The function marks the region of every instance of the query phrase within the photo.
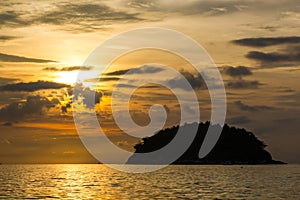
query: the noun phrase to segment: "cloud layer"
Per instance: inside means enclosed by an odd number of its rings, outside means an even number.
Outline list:
[[[237,77],[241,78],[243,76],[247,76],[252,75],[252,73],[250,69],[250,68],[243,66],[231,67],[233,66],[228,66],[223,69],[223,73],[235,78]]]
[[[134,22],[144,20],[138,16],[138,13],[129,13],[125,11],[117,10],[104,4],[101,2],[75,2],[69,3],[62,1],[53,2],[49,1],[50,2],[43,2],[46,4],[36,3],[35,7],[30,10],[22,10],[17,5],[14,10],[11,9],[11,5],[2,5],[7,10],[0,12],[0,27],[21,27],[35,25],[40,25],[42,24],[59,26],[63,30],[74,32],[87,32],[94,31],[100,29],[106,28],[106,26],[116,22],[123,23]]]
[[[15,36],[1,35],[0,37],[0,41],[5,41],[12,40],[17,38],[19,38]]]
[[[39,115],[43,115],[45,111],[51,108],[56,106],[59,102],[58,99],[53,98],[55,99],[50,100],[44,97],[42,97],[38,95],[39,96],[28,96],[25,101],[21,103],[19,102],[14,102],[0,109],[0,120],[3,120],[14,121],[22,119],[27,116]]]
[[[69,67],[58,68],[54,67],[47,67],[42,70],[49,71],[68,71],[66,72],[71,71],[77,71],[75,70],[88,71],[93,69],[93,67],[91,66],[73,66]]]
[[[242,80],[239,80],[235,81],[231,81],[227,83],[226,84],[226,88],[237,89],[255,89],[259,87],[262,84],[258,82],[260,81],[250,81]]]
[[[235,101],[234,104],[236,106],[241,110],[245,111],[254,112],[264,110],[270,110],[275,108],[269,106],[263,105],[257,105],[251,106],[247,105],[240,101]]]
[[[300,48],[298,49],[294,48],[294,51],[290,52],[274,52],[266,53],[258,51],[253,51],[249,52],[246,56],[247,58],[251,59],[264,63],[283,62],[287,63],[288,62],[300,62]],[[271,66],[269,65],[271,68],[272,66],[271,64]]]
[[[158,67],[147,65],[145,65],[140,67],[128,69],[123,70],[119,70],[107,73],[106,73],[103,75],[110,76],[116,76],[123,75],[127,73],[128,74],[150,74],[157,73],[162,71],[164,70],[160,67]]]
[[[22,62],[39,63],[43,63],[58,62],[56,61],[51,60],[36,58],[31,58],[22,56],[6,54],[2,53],[0,53],[0,61],[5,62]]]
[[[300,37],[296,36],[292,36],[288,37],[272,37],[250,38],[246,38],[237,40],[233,40],[232,43],[243,46],[256,47],[256,48],[269,47],[276,45],[280,47],[279,51],[278,49],[266,52],[260,51],[256,51],[258,50],[248,52],[245,56],[246,58],[254,60],[260,63],[260,67],[265,68],[271,68],[289,66],[298,66],[300,61]]]
[[[235,44],[243,46],[258,47],[264,47],[276,45],[289,44],[293,44],[300,43],[300,37],[296,36],[291,36],[289,37],[270,37],[252,38],[245,38],[237,40],[235,40],[231,41]]]
[[[192,73],[185,71],[181,71],[181,73],[184,77],[183,79],[181,76],[173,79],[167,80],[167,85],[171,87],[172,88],[177,88],[185,90],[194,89],[205,89],[206,87],[205,81],[203,79],[200,74],[193,75]],[[186,87],[185,86],[185,81],[188,81],[191,87],[192,88]]]
[[[9,84],[1,86],[0,87],[0,91],[12,91],[10,92],[20,91],[31,92],[39,90],[48,89],[58,89],[66,87],[69,87],[69,85],[65,84],[52,82],[46,81],[39,81],[35,82],[31,82],[27,83],[22,82],[13,84]]]

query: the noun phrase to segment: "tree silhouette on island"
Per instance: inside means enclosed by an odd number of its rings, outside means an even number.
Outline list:
[[[212,150],[205,158],[199,159],[198,154],[210,124],[210,122],[202,123],[198,123],[186,124],[182,126],[184,132],[188,134],[189,130],[191,130],[193,126],[198,126],[198,130],[195,138],[191,145],[181,157],[176,160],[173,164],[286,164],[283,162],[273,160],[271,154],[265,150],[266,144],[258,139],[253,133],[240,128],[230,127],[226,124],[224,126],[220,137],[214,148]],[[152,152],[161,148],[168,144],[175,136],[180,126],[173,126],[172,128],[168,128],[159,131],[150,137],[142,138],[141,142],[135,145],[135,153],[143,153]],[[142,161],[134,155],[127,160],[127,164],[150,164],[157,163],[153,160],[144,160]],[[212,125],[216,127],[220,125]]]

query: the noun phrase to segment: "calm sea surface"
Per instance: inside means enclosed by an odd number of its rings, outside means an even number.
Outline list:
[[[103,165],[0,165],[0,199],[48,199],[52,198],[65,199],[300,199],[300,165],[279,165],[251,166],[170,166],[166,168],[152,173],[142,174],[128,174],[116,171]]]

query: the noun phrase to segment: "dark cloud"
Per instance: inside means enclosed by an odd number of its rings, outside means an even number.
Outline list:
[[[30,24],[31,23],[26,20],[22,19],[23,12],[10,11],[0,12],[0,27],[4,26],[13,27],[25,26]]]
[[[115,77],[101,77],[100,80],[99,78],[97,82],[102,82],[113,81],[117,81],[121,78]]]
[[[14,102],[0,109],[0,120],[4,120],[13,121],[23,119],[26,117],[36,115],[44,115],[47,110],[54,107],[59,104],[59,100],[54,98],[55,99],[50,100],[44,97],[38,96],[28,96],[25,101],[19,102]]]
[[[284,93],[280,94],[274,98],[277,99],[282,105],[291,107],[294,110],[300,108],[300,100],[299,102],[300,96],[300,92],[295,92],[291,93]]]
[[[150,12],[175,13],[186,15],[203,15],[208,16],[225,15],[240,12],[250,12],[258,14],[264,13],[262,14],[270,13],[274,16],[274,8],[278,13],[289,11],[298,11],[297,5],[299,4],[297,0],[286,0],[278,1],[266,0],[262,3],[258,0],[243,0],[245,1],[237,0],[188,0],[184,1],[176,2],[176,5],[173,1],[167,0],[153,0],[149,1],[145,0],[124,0],[124,7],[128,6],[139,11]]]
[[[253,74],[252,73],[249,67],[241,66],[234,67],[230,66],[226,67],[225,67],[222,72],[223,72],[223,73],[235,78],[237,77],[240,78],[244,76],[248,76]]]
[[[293,36],[289,37],[271,37],[253,38],[246,38],[237,40],[233,40],[232,43],[243,46],[258,47],[263,47],[276,45],[289,44],[293,44],[300,43],[300,37],[296,36]]]
[[[44,4],[44,6],[37,5],[33,7],[29,10],[21,10],[19,6],[12,10],[8,5],[5,11],[0,12],[0,27],[13,27],[11,28],[19,27],[44,24],[55,25],[60,26],[60,29],[73,32],[88,32],[97,30],[102,29],[106,29],[106,26],[118,22],[123,23],[134,22],[144,20],[138,16],[138,13],[127,13],[126,11],[116,10],[99,2],[95,2],[91,3],[89,2],[67,3],[66,1],[54,2],[49,1]]]
[[[257,81],[250,81],[242,80],[238,80],[236,81],[231,81],[226,84],[226,88],[237,89],[253,89],[257,88],[262,84]]]
[[[245,57],[256,61],[260,63],[262,68],[270,68],[288,66],[295,66],[299,65],[300,59],[300,37],[296,36],[289,37],[279,37],[257,38],[246,38],[232,41],[233,43],[244,46],[257,47],[266,47],[276,45],[284,45],[279,51],[272,52],[252,51],[248,52]]]
[[[8,54],[0,53],[0,61],[7,62],[27,62],[38,63],[42,63],[57,62],[57,61],[50,60],[44,59],[34,58],[30,58],[22,56],[12,55]]]
[[[73,66],[69,67],[64,67],[60,69],[55,67],[47,67],[42,70],[49,71],[77,71],[75,70],[88,71],[93,69],[93,67],[91,66]]]
[[[203,79],[200,74],[194,75],[192,73],[185,71],[181,71],[181,74],[185,77],[178,77],[173,79],[167,80],[167,85],[171,88],[179,88],[185,90],[189,90],[190,88],[185,87],[185,81],[188,81],[192,89],[205,89],[206,87],[206,85]]]
[[[65,30],[76,30],[81,32],[94,31],[92,30],[102,29],[104,26],[117,21],[125,23],[128,22],[138,21],[143,20],[135,13],[129,13],[122,11],[118,11],[111,8],[103,4],[99,3],[57,3],[53,9],[49,11],[43,12],[41,15],[34,19],[36,23],[48,24],[57,25],[63,25]]]
[[[237,125],[242,124],[246,124],[252,121],[247,117],[245,116],[240,116],[236,117],[230,118],[226,120],[228,124],[233,124]]]
[[[131,1],[127,1],[127,5],[134,8],[140,8],[144,9],[151,10],[155,11],[157,9],[158,3],[157,5],[158,1],[156,0],[151,0],[153,1],[145,0],[129,0]]]
[[[96,104],[100,103],[101,99],[103,95],[101,91],[96,91],[84,86],[83,85],[78,83],[78,84],[75,85],[74,88],[70,88],[68,92],[69,92],[69,96],[72,96],[73,94],[73,99],[74,101],[78,101],[82,100],[83,101],[82,103],[87,107],[85,108],[93,109],[95,105]]]
[[[117,76],[126,74],[130,69],[126,69],[124,70],[119,70],[107,73],[102,74],[104,75],[111,76]]]
[[[5,41],[12,40],[20,37],[12,36],[3,35],[1,36],[0,37],[0,41]]]
[[[240,101],[235,101],[234,104],[236,106],[241,110],[250,112],[254,112],[264,110],[269,110],[274,109],[273,107],[262,105],[263,106],[259,105],[250,106],[245,104]]]
[[[123,75],[127,73],[128,74],[148,74],[157,73],[163,71],[163,69],[162,68],[148,65],[143,65],[143,66],[135,68],[122,70],[115,71],[103,74],[109,76],[116,76]]]
[[[294,51],[289,52],[285,53],[277,52],[266,53],[257,51],[253,51],[249,52],[246,56],[247,58],[251,59],[264,63],[284,62],[300,62],[300,49],[294,48]],[[271,67],[275,65],[273,65],[268,66]]]
[[[48,89],[58,89],[66,87],[69,87],[69,85],[65,84],[52,82],[46,81],[39,81],[35,82],[30,82],[26,83],[22,82],[13,84],[9,84],[1,86],[0,87],[0,91],[12,91],[10,92],[20,91],[31,92],[39,90]]]
[[[71,108],[71,103],[67,103],[66,105],[61,106],[61,112],[63,113],[67,113],[69,108]]]
[[[161,88],[161,86],[157,84],[149,84],[141,86],[141,88],[154,89]]]
[[[130,7],[143,10],[150,11],[170,12],[179,13],[186,15],[202,14],[207,15],[215,15],[226,14],[241,11],[247,8],[247,4],[243,2],[243,4],[237,0],[233,0],[225,1],[219,0],[211,1],[207,0],[195,1],[182,1],[175,4],[167,0],[159,0],[149,1],[141,0],[143,1],[137,0],[130,0],[126,2]]]

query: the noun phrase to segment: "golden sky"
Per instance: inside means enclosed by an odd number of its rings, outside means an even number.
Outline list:
[[[70,163],[95,162],[82,145],[75,129],[70,106],[72,91],[79,69],[88,76],[97,75],[97,66],[82,66],[88,55],[102,42],[114,35],[135,28],[154,27],[169,28],[186,34],[203,46],[217,65],[222,75],[226,89],[227,99],[227,111],[226,122],[231,125],[245,128],[253,132],[268,145],[268,149],[276,159],[294,163],[300,163],[299,131],[300,109],[300,27],[300,2],[296,0],[273,1],[247,0],[189,0],[183,1],[153,0],[52,1],[48,0],[34,1],[9,0],[0,2],[0,124],[0,163]],[[111,114],[110,105],[111,93],[117,81],[130,69],[136,68],[135,73],[145,77],[158,76],[166,76],[166,83],[172,83],[163,72],[159,71],[159,64],[172,67],[182,73],[193,85],[199,100],[202,121],[210,119],[210,106],[209,95],[205,85],[187,61],[171,53],[150,49],[130,53],[115,60],[107,71],[100,77],[95,76],[86,81],[83,90],[87,93],[96,91],[97,103],[95,108],[106,133],[116,144],[125,149],[130,149],[136,138],[127,138],[114,123]],[[136,123],[142,125],[149,123],[148,110],[153,103],[163,105],[167,111],[168,119],[165,126],[171,126],[178,123],[179,109],[177,100],[171,91],[161,86],[151,84],[136,91],[130,102],[131,115]],[[124,87],[124,91],[132,86],[128,82]],[[188,112],[194,108],[185,108]]]

